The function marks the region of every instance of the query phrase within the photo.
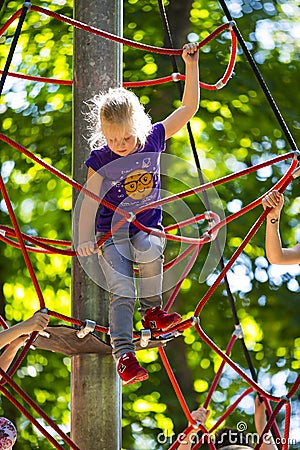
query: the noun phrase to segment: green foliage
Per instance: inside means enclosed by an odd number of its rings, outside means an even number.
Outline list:
[[[264,230],[262,226],[229,272],[228,278],[251,359],[263,386],[275,395],[282,395],[292,386],[300,366],[299,312],[299,270],[294,267],[275,268],[269,265],[264,254]],[[199,111],[191,124],[204,179],[212,181],[291,150],[291,144],[283,132],[239,45],[238,59],[233,77],[221,91],[202,91]],[[300,102],[298,84],[299,62],[299,2],[258,1],[229,3],[233,17],[266,82],[295,141],[299,141],[299,122],[297,106]],[[71,108],[72,94],[71,87],[24,81],[8,77],[0,103],[1,131],[66,174],[71,174]],[[52,239],[71,239],[71,188],[11,147],[1,142],[1,171],[22,231]],[[149,382],[125,387],[123,398],[123,447],[132,450],[169,448],[170,440],[164,444],[157,439],[160,433],[177,434],[185,428],[186,420],[156,349],[139,352],[138,356],[150,374]],[[46,16],[30,11],[25,22],[11,70],[29,74],[66,79],[72,79],[72,28]],[[43,352],[30,352],[17,373],[19,385],[59,424],[69,430],[70,360],[62,356]],[[192,327],[166,347],[166,352],[190,410],[204,402],[209,388],[221,360],[200,337]],[[11,324],[29,317],[40,306],[19,250],[1,244],[1,280],[3,303],[6,318]],[[64,314],[70,314],[71,261],[68,257],[31,254],[31,260],[48,307]],[[217,187],[218,206],[227,217],[266,192],[287,170],[290,161],[248,175]],[[174,39],[178,42],[203,39],[225,20],[218,1],[197,0],[193,2],[179,2],[182,14],[190,3],[189,22],[178,25],[178,11],[174,7],[175,2],[165,2]],[[164,46],[165,38],[156,0],[129,0],[124,3],[124,37],[156,46]],[[181,131],[169,144],[167,153],[175,156],[163,182],[167,192],[176,193],[199,184],[186,131]],[[201,325],[209,337],[224,351],[234,327],[234,321],[223,281],[201,312]],[[169,57],[124,47],[124,81],[134,81],[165,76],[173,72]],[[220,271],[218,266],[205,282],[199,282],[199,275],[209,253],[206,246],[201,251],[193,268],[181,287],[173,308],[187,318],[193,314],[196,306]],[[201,81],[215,83],[224,73],[230,53],[230,36],[227,32],[211,42],[200,51]],[[155,121],[163,119],[178,102],[177,89],[171,84],[135,89]],[[210,425],[219,417],[245,388],[247,384],[230,369],[226,368],[210,404]],[[262,211],[261,206],[229,223],[219,238],[226,240],[223,256],[226,264]],[[52,446],[1,396],[1,413],[15,419],[20,431],[16,449],[48,449]],[[296,181],[286,189],[286,201],[281,226],[284,245],[292,245],[299,237],[299,199]],[[234,426],[243,419],[253,430],[253,401],[248,399],[228,418],[227,425]],[[0,39],[0,69],[4,66],[16,25],[15,21]],[[72,0],[54,2],[44,1],[42,5],[72,18]],[[233,361],[249,373],[240,342],[236,342],[232,354]],[[22,4],[15,1],[8,1],[0,16],[2,25]],[[203,200],[195,195],[186,200],[193,214],[204,212]],[[3,200],[0,205],[1,224],[11,225]],[[176,245],[168,243],[166,259],[172,259],[177,253]],[[179,209],[174,203],[166,216],[166,224]],[[299,405],[295,395],[291,406],[295,417]],[[185,235],[194,234],[195,227],[182,230]],[[291,432],[296,433],[297,420],[294,416]],[[140,315],[136,313],[136,328],[141,328]],[[177,57],[179,71],[183,71],[182,60]],[[284,418],[281,414],[280,427]]]

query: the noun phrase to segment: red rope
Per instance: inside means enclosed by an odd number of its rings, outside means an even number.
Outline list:
[[[211,432],[215,431],[228,416],[232,413],[242,400],[245,397],[250,394],[254,390],[250,387],[249,387],[239,395],[237,399],[227,408],[225,412],[215,423],[210,430],[210,432]]]
[[[256,207],[260,205],[262,200],[266,193],[264,194],[246,206],[242,208],[236,213],[234,213],[224,219],[220,221],[214,226],[213,231],[218,231],[218,229],[229,223],[239,217],[243,215]],[[283,192],[289,183],[293,180],[292,173],[295,168],[298,162],[294,159],[292,162],[290,167],[286,173],[268,192],[270,192],[275,189],[280,190],[278,191]],[[268,208],[268,213],[270,210]]]
[[[203,308],[211,296],[223,279],[238,257],[242,252],[248,243],[254,235],[259,227],[261,225],[268,213],[266,209],[256,223],[251,229],[246,237],[241,244],[234,253],[230,259],[225,267],[223,268],[213,284],[199,302],[195,310],[195,314],[198,318]]]
[[[13,376],[20,366],[22,362],[29,350],[31,345],[35,339],[38,334],[38,332],[34,331],[36,332],[32,332],[30,336],[22,350],[16,359],[7,372],[7,374],[11,377]],[[4,384],[6,380],[2,379],[0,381],[0,385]]]
[[[228,182],[266,167],[270,165],[275,164],[294,157],[294,152],[290,152],[276,157],[264,162],[247,168],[229,175],[223,177],[213,181],[202,184],[197,187],[192,188],[188,190],[169,196],[152,203],[151,204],[139,209],[136,213],[140,213],[146,210],[151,207],[153,209],[157,207],[157,206],[161,206],[170,202],[187,197],[191,195],[196,194],[217,186]]]
[[[238,257],[255,234],[265,219],[269,212],[270,208],[267,208],[261,215],[257,220],[246,236],[241,244],[234,253],[230,259],[225,267],[223,268],[213,284],[199,302],[195,310],[195,316],[199,316],[203,308],[211,296],[225,276],[234,263]],[[293,163],[290,168],[283,178],[285,183],[283,186],[281,182],[281,189],[285,188],[292,180],[292,178],[289,173],[293,170]],[[294,161],[292,162],[296,164],[298,162]],[[219,226],[220,224],[216,225]]]
[[[230,29],[232,40],[232,50],[230,55],[230,59],[226,70],[224,76],[218,82],[213,85],[200,81],[199,84],[200,88],[208,90],[216,90],[220,89],[226,85],[228,81],[231,77],[233,72],[236,59],[237,49],[237,39],[235,33]],[[185,81],[186,77],[179,73],[167,76],[154,79],[138,81],[126,82],[122,83],[123,87],[128,88],[134,88],[148,86],[158,85],[170,82],[179,81]],[[73,80],[64,80],[53,78],[29,75],[20,73],[12,72],[8,72],[7,75],[11,77],[32,81],[39,82],[72,86],[73,84]],[[4,73],[0,69],[0,74]]]
[[[225,360],[222,360],[221,364],[216,374],[208,392],[206,399],[203,405],[205,409],[206,408],[207,408],[209,404],[214,391],[219,382],[221,376],[225,365],[226,364]],[[226,349],[226,353],[229,357],[234,344],[238,337],[236,331],[234,332],[233,332],[227,347]]]
[[[52,84],[56,84],[72,86],[73,84],[73,80],[65,80],[46,77],[29,75],[16,72],[11,72],[9,71],[6,75],[15,78],[22,79],[30,81],[40,82]],[[172,75],[168,76],[154,79],[128,82],[123,82],[122,86],[126,88],[134,88],[148,86],[158,85],[171,82],[174,82],[174,79]],[[199,83],[200,87],[209,90],[217,90],[216,85],[211,85],[204,83],[200,81]],[[175,81],[184,81],[186,76],[178,73]],[[0,70],[0,74],[2,74],[4,70]]]
[[[194,251],[191,258],[188,263],[183,272],[177,283],[164,308],[164,309],[167,313],[173,304],[178,294],[180,289],[183,282],[194,265],[195,262],[199,253],[202,248],[202,246],[197,246]]]
[[[222,87],[227,83],[233,72],[235,63],[237,51],[237,38],[235,32],[230,28],[231,37],[232,41],[232,46],[230,60],[224,76],[221,81],[221,82],[223,86]],[[218,89],[217,85],[216,86]]]
[[[1,315],[0,316],[0,324],[4,330],[5,330],[9,328],[7,323]]]
[[[284,438],[283,446],[283,450],[288,450],[289,446],[289,431],[290,427],[291,411],[291,406],[289,402],[285,404],[286,410],[286,415],[284,431],[284,435],[283,440]]]
[[[38,240],[35,244],[43,247],[47,247],[47,249],[43,248],[38,248],[31,246],[25,245],[27,251],[30,252],[46,254],[58,254],[67,255],[69,252],[66,250],[61,250],[54,247],[52,247],[52,251],[50,246],[46,246],[38,243]],[[0,240],[5,243],[15,248],[19,249],[21,248],[20,243],[12,239],[10,239],[0,234]],[[72,256],[71,253],[70,256]]]
[[[53,317],[55,317],[59,319],[73,324],[80,327],[81,326],[84,324],[84,321],[75,318],[69,317],[60,313],[50,310],[48,310],[48,314]],[[108,327],[104,327],[97,324],[96,325],[95,330],[103,333],[107,333],[108,331]]]
[[[300,385],[300,374],[298,374],[298,376],[293,386],[287,396],[289,398],[290,398],[295,394],[297,390]]]
[[[78,28],[107,39],[136,48],[147,51],[154,52],[159,54],[178,55],[182,53],[182,49],[170,49],[151,46],[117,36],[73,19],[67,17],[44,8],[32,5],[30,9],[49,16]],[[213,85],[201,82],[199,83],[201,88],[212,90],[217,90],[226,85],[233,72],[236,59],[237,49],[237,39],[230,23],[224,23],[216,29],[206,38],[198,44],[198,48],[204,47],[208,43],[217,36],[229,28],[231,34],[232,46],[229,62],[224,75],[220,81]],[[72,85],[73,80],[61,80],[53,78],[43,77],[21,74],[9,71],[8,76],[40,82],[67,85]],[[123,84],[124,87],[131,87],[148,86],[173,81],[173,76],[160,78],[153,80],[149,80],[134,82],[128,82]],[[4,33],[11,23],[21,14],[21,9],[14,14],[0,30],[0,36]],[[185,80],[185,76],[177,74],[177,80]]]
[[[13,405],[17,407],[17,408],[40,432],[54,447],[60,450],[64,450],[64,447],[61,446],[44,428],[25,408],[24,406],[13,397],[11,393],[2,386],[0,386],[0,390],[8,399]]]
[[[22,12],[22,8],[21,8],[10,17],[7,21],[0,29],[0,35],[1,37],[4,33],[13,22],[20,16]]]
[[[271,414],[272,416],[273,411],[271,407],[270,402],[268,399],[264,398],[263,399],[266,409],[267,418],[270,418]],[[281,439],[281,435],[277,424],[275,420],[272,425],[272,430],[274,434],[278,440],[279,442]]]
[[[123,38],[88,25],[84,23],[41,7],[32,5],[31,9],[66,23],[75,27],[91,33],[101,37],[107,39],[138,49],[156,53],[160,54],[173,55],[179,55],[182,53],[182,49],[163,48],[159,47],[152,46],[140,43],[124,38]],[[206,38],[198,44],[198,48],[203,47],[217,36],[223,32],[231,27],[231,23],[225,23],[220,26],[215,30]]]
[[[189,410],[185,400],[183,396],[178,383],[176,379],[173,371],[170,365],[163,347],[159,347],[158,349],[159,353],[168,375],[173,387],[180,404],[182,409],[185,414],[188,421],[193,424],[196,424],[196,422],[192,417]]]
[[[35,155],[24,147],[0,132],[0,139],[16,149],[40,165],[59,178],[66,182],[74,188],[80,191],[107,207],[114,211],[116,211],[127,219],[131,218],[129,214],[122,210],[116,207],[93,193],[69,177],[59,170],[55,168]]]
[[[149,233],[150,232],[158,236],[163,237],[178,242],[183,242],[191,244],[196,244],[198,245],[210,242],[211,238],[207,236],[195,239],[182,236],[168,235],[165,232],[155,231],[139,223],[135,218],[133,221],[131,215],[125,211],[101,198],[78,183],[71,178],[41,159],[25,148],[5,135],[0,132],[0,139],[16,149],[61,179],[69,184],[76,189],[81,191],[85,194],[122,216],[122,218],[108,234],[111,235],[127,220],[131,221],[139,229]],[[150,204],[145,208],[140,208],[136,213],[136,215],[145,210],[153,208],[154,203],[157,207],[161,202],[161,204],[166,202],[162,200],[159,202],[154,202]],[[100,239],[99,243],[103,241]],[[172,201],[171,197],[169,201]]]
[[[119,223],[115,227],[114,231],[122,225],[127,220],[131,220],[130,214],[118,208],[91,192],[69,177],[53,167],[5,135],[0,133],[0,140],[2,140],[18,150],[69,184],[77,190],[82,190],[85,194],[123,216]],[[231,180],[272,164],[289,158],[295,155],[291,152],[272,159],[268,161],[220,179],[202,185],[184,192],[176,194],[152,203],[136,211],[136,215],[146,210],[161,206],[174,200],[183,198],[190,195],[197,193],[214,186]],[[203,244],[211,241],[210,237],[203,237],[199,239],[188,238],[171,235],[167,235],[163,232],[155,231],[154,234],[178,242],[185,242],[191,244]],[[142,225],[136,220],[131,221],[140,229],[146,232],[150,232],[149,228]],[[219,224],[214,227],[212,231],[216,232],[225,223],[221,221]],[[243,210],[233,216],[231,220],[232,220],[242,214],[246,210]],[[251,208],[258,204],[258,202],[251,204]],[[293,162],[296,166],[296,161]],[[231,219],[225,219],[228,221]]]
[[[186,256],[192,252],[195,246],[194,245],[190,245],[187,249],[185,249],[182,253],[172,260],[171,260],[164,265],[164,270],[167,270],[172,267],[176,264],[182,261]]]
[[[262,433],[258,442],[256,446],[255,445],[255,450],[258,450],[263,442],[263,438],[270,430],[278,414],[282,408],[285,403],[285,400],[280,398],[266,425],[262,432]],[[280,444],[279,441],[278,444]]]
[[[272,401],[277,402],[281,399],[268,393],[262,388],[251,378],[238,366],[234,362],[206,335],[198,323],[195,326],[197,331],[199,335],[209,346],[213,350],[220,356],[224,359],[227,364],[229,364],[232,369],[236,372],[255,390]]]
[[[283,404],[286,403],[287,418],[285,425],[283,450],[287,449],[290,419],[290,405],[284,401],[267,393],[229,358],[230,351],[236,339],[236,335],[232,335],[225,354],[205,334],[198,323],[195,328],[200,336],[222,359],[222,363],[209,391],[205,404],[207,406],[223,370],[225,363],[229,364],[250,386],[226,412],[219,421],[223,420],[236,406],[243,396],[255,389],[269,399],[279,402],[271,416],[263,434],[269,430]],[[21,233],[15,216],[3,181],[0,176],[0,187],[15,229],[11,235],[19,240],[14,244],[21,248],[24,258],[40,301],[41,309],[45,306],[43,297],[40,289],[28,255],[29,246],[25,245],[24,240],[40,246],[45,253],[49,251],[49,242],[53,242],[27,236]],[[182,54],[182,49],[167,49],[154,47],[124,39],[53,12],[33,5],[32,9],[104,38],[147,51],[171,55]],[[130,215],[96,196],[73,180],[29,152],[5,136],[0,134],[0,139],[13,146],[57,176],[122,216],[122,218],[115,228],[116,231],[126,220],[131,219]],[[204,236],[198,239],[173,236],[158,232],[156,233],[171,240],[192,244],[188,251],[194,250],[193,254],[165,308],[167,311],[173,303],[183,281],[191,269],[203,244],[210,241],[211,237]],[[197,317],[215,289],[257,230],[270,210],[266,210],[252,227],[243,243],[235,253],[214,284],[198,304],[195,311]],[[56,425],[13,381],[7,374],[0,369],[3,379],[11,385],[33,409],[39,413],[65,441],[72,448],[80,450]],[[187,418],[191,423],[195,425],[162,346],[159,352],[182,408]],[[232,74],[236,57],[236,37],[230,28],[232,39],[232,49],[228,66],[223,78],[215,85],[208,85],[200,82],[200,86],[209,89],[218,89],[224,86]],[[260,197],[237,213],[219,222],[209,230],[214,238],[221,227],[257,206],[262,202]],[[72,81],[29,76],[10,72],[9,75],[20,78],[60,84],[71,85]],[[238,176],[243,172],[247,173],[269,164],[286,159],[291,155],[285,155],[273,159],[272,162],[263,163],[236,174],[222,178],[222,182],[226,182]],[[231,24],[223,24],[197,46],[201,48],[216,36],[229,28]],[[179,198],[199,192],[221,183],[220,179],[214,182],[175,196]],[[11,371],[15,371],[23,359],[37,333],[32,333],[31,337]],[[81,326],[83,322],[49,310],[49,314],[77,325]],[[291,181],[291,175],[292,168],[289,169],[288,175],[277,183],[281,193]],[[173,201],[174,195],[140,209],[136,214],[145,210]],[[173,80],[173,76],[160,79],[137,82],[140,86],[159,83]],[[34,423],[56,448],[63,448],[31,417]],[[0,30],[1,36],[8,27],[20,14],[22,10],[18,10]],[[0,390],[17,406],[16,401],[0,382]],[[179,324],[175,329],[184,329],[192,325],[192,318]],[[193,218],[176,225],[177,228],[196,222],[198,218]],[[149,231],[148,227],[144,227],[135,218],[132,222],[141,230]],[[51,250],[65,254],[69,252],[73,257],[75,252],[68,250],[50,248]],[[299,376],[290,393],[295,391],[300,382]],[[97,331],[107,332],[107,328],[97,326]],[[29,413],[20,405],[25,416],[29,418]],[[60,241],[54,241],[58,245],[68,245]],[[0,236],[2,240],[13,241],[4,236]],[[185,79],[185,77],[178,74],[178,79]],[[176,228],[170,226],[168,232]],[[100,240],[100,245],[107,237]],[[295,160],[291,167],[297,165]]]
[[[41,249],[27,245],[26,247],[27,251],[39,253],[52,254],[54,253],[69,256],[76,256],[76,252],[70,249],[62,249],[52,246],[54,245],[67,246],[71,246],[71,242],[63,240],[55,240],[46,238],[34,237],[24,233],[21,233],[24,241],[25,240],[37,246],[41,247]],[[9,236],[16,237],[16,234],[13,228],[4,225],[0,225],[0,240],[16,248],[20,248],[20,244],[13,240],[6,237],[7,235]],[[205,213],[167,227],[163,230],[168,233],[168,232],[199,221],[206,217]],[[97,242],[97,246],[101,246],[111,235],[116,230],[113,230],[108,232]],[[219,218],[216,214],[210,212],[210,216],[212,217]],[[174,264],[170,261],[165,269]],[[180,259],[175,259],[174,262],[179,262]],[[205,232],[209,234],[210,229]],[[118,222],[118,228],[120,225]],[[165,238],[168,238],[167,234]]]
[[[6,75],[14,78],[23,79],[31,81],[48,83],[53,84],[67,85],[71,86],[74,82],[71,80],[64,80],[52,78],[43,77],[39,76],[34,76],[20,73],[12,72],[9,71]],[[0,74],[2,74],[4,70],[0,70]]]
[[[218,428],[221,423],[231,414],[241,401],[244,397],[248,395],[253,391],[252,388],[247,388],[243,393],[239,395],[239,396],[229,407],[225,412],[212,427],[208,430],[208,434],[211,434],[214,430]],[[193,450],[195,450],[201,447],[203,443],[203,441],[201,440],[193,446]]]
[[[0,189],[2,192],[9,214],[10,218],[12,222],[18,238],[23,255],[25,261],[30,275],[34,285],[40,303],[40,307],[43,308],[45,307],[45,304],[42,292],[39,285],[32,265],[21,233],[17,220],[15,215],[9,198],[3,180],[2,176],[0,174]]]
[[[170,234],[166,234],[164,231],[154,230],[152,228],[145,226],[137,221],[138,220],[133,220],[132,223],[138,228],[143,231],[147,233],[151,233],[153,235],[165,238],[171,241],[180,242],[190,244],[198,245],[202,245],[211,241],[211,237],[206,234],[199,238],[193,238],[182,236],[178,236]],[[149,207],[152,208],[152,204],[150,204]]]
[[[184,227],[198,222],[202,220],[206,219],[206,215],[203,213],[197,215],[197,214],[193,217],[174,224],[166,226],[164,229],[167,233],[168,232],[179,229]]]
[[[54,247],[51,245],[69,246],[71,245],[70,241],[60,240],[54,240],[46,238],[36,237],[31,236],[22,232],[23,241],[27,241],[37,246],[41,247],[41,249],[26,245],[27,251],[50,254],[54,253],[59,254],[65,255],[74,256],[75,252],[71,250],[65,250]],[[9,236],[16,238],[16,234],[13,228],[4,225],[0,225],[0,240],[1,240],[16,248],[20,248],[20,243],[6,237]]]

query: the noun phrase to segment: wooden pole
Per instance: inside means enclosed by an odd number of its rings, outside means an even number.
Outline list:
[[[121,388],[112,355],[85,354],[72,357],[71,394],[71,437],[82,450],[119,450],[121,446]],[[74,74],[73,111],[73,178],[82,184],[86,181],[87,170],[84,163],[89,154],[88,144],[84,138],[87,134],[87,125],[83,114],[85,102],[101,91],[105,91],[110,87],[120,86],[122,82],[121,76],[122,70],[122,45],[101,38],[81,30],[74,29]],[[72,315],[83,320],[90,319],[104,326],[108,326],[108,298],[102,288],[92,281],[77,259],[73,257],[72,274]],[[75,19],[111,33],[122,36],[122,0],[74,0],[74,15]],[[75,207],[78,195],[75,191],[73,197],[73,206]],[[98,265],[97,257],[92,264]]]

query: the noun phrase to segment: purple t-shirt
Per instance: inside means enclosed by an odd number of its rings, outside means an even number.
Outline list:
[[[160,123],[154,124],[143,148],[138,148],[134,153],[123,157],[113,153],[107,145],[92,151],[85,164],[103,177],[103,181],[100,194],[103,199],[127,212],[134,212],[139,208],[149,204],[160,199],[160,154],[165,148],[165,131],[164,126]],[[105,206],[101,205],[98,213],[96,225],[96,231],[107,232],[119,221],[122,216]],[[148,227],[152,227],[162,229],[162,210],[160,206],[137,214],[137,220],[142,224]],[[129,229],[129,233],[135,233],[139,229],[132,224],[127,222],[118,231],[122,232]]]

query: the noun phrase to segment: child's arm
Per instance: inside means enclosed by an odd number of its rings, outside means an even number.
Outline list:
[[[97,201],[86,195],[85,194],[82,204],[80,212],[79,225],[79,231],[78,244],[77,251],[80,256],[88,256],[96,252],[95,245],[95,219],[96,215],[99,205],[98,201]],[[89,168],[88,173],[86,188],[90,191],[99,196],[102,184],[103,177],[94,171],[93,169]]]
[[[205,409],[204,407],[199,407],[199,408],[191,413],[191,415],[194,420],[199,422],[200,424],[205,425],[207,419],[210,413],[210,411]],[[181,442],[179,446],[178,445],[178,450],[188,450],[192,448],[193,438],[193,436],[198,432],[194,429],[192,429],[188,435],[183,439],[181,439]]]
[[[198,64],[199,56],[197,43],[188,43],[183,48],[182,57],[185,62],[186,72],[186,77],[184,91],[182,101],[182,105],[178,108],[170,115],[165,119],[162,122],[165,128],[165,138],[168,139],[182,128],[194,115],[198,109],[200,100],[199,77],[199,71]]]
[[[255,415],[254,413],[255,424],[256,430],[259,435],[261,435],[266,425],[267,421],[266,414],[266,410],[265,406],[264,401],[261,402],[258,396],[255,399]],[[269,431],[264,437],[262,446],[259,448],[262,450],[278,450],[277,445],[273,442],[273,438],[271,432]]]
[[[283,205],[283,195],[277,191],[272,191],[263,198],[262,203],[265,210],[268,206],[272,208],[266,218],[266,236],[265,240],[266,254],[268,259],[271,264],[300,264],[300,243],[290,248],[283,248],[282,245],[279,228],[280,215]]]
[[[0,366],[2,370],[6,372],[10,366],[15,356],[18,351],[25,343],[28,338],[28,335],[20,337],[19,337],[12,341],[9,345],[0,356]]]
[[[0,357],[0,367],[5,371],[7,370],[20,347],[25,343],[26,339],[28,339],[28,334],[34,331],[40,331],[44,330],[47,326],[50,319],[50,316],[44,313],[39,312],[34,315],[30,318],[13,326],[10,328],[1,332],[0,333],[0,349],[4,347],[5,345],[10,344],[5,350]]]

